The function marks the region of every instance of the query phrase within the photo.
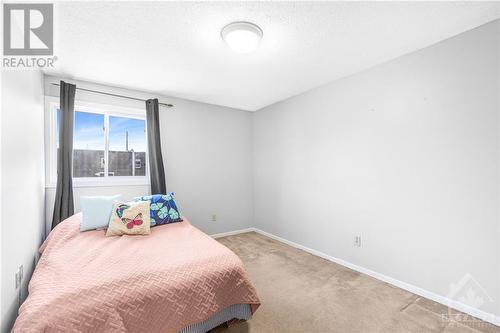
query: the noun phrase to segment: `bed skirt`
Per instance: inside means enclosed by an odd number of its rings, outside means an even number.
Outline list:
[[[251,306],[248,304],[235,304],[224,309],[220,311],[208,319],[202,322],[195,324],[189,326],[181,330],[179,333],[205,333],[218,326],[233,319],[248,320],[252,317]]]

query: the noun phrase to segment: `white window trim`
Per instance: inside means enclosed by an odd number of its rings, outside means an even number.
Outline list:
[[[57,179],[57,151],[56,144],[57,140],[56,135],[57,116],[55,110],[59,105],[59,99],[52,96],[45,96],[45,144],[46,188],[52,188],[56,187]],[[140,176],[86,177],[73,177],[73,187],[96,187],[103,186],[107,187],[116,186],[144,186],[150,184],[149,169],[149,154],[146,144],[146,176]],[[138,109],[105,104],[92,103],[81,101],[75,101],[75,111],[89,112],[111,116],[125,117],[146,120],[145,110]],[[109,137],[105,133],[105,156],[108,156],[109,144]],[[108,117],[104,117],[106,131],[109,131]],[[108,162],[106,158],[105,165],[105,173],[108,168]],[[146,128],[146,139],[147,137],[147,126]]]

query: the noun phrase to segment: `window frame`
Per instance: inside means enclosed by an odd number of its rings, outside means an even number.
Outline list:
[[[97,114],[102,114],[104,117],[104,151],[105,161],[104,172],[105,176],[101,177],[73,177],[73,187],[121,186],[127,186],[150,185],[149,168],[149,155],[147,141],[147,126],[145,126],[146,152],[146,159],[145,176],[107,176],[109,160],[109,117],[111,116],[138,119],[146,121],[146,114],[145,109],[141,109],[75,100],[75,112],[87,112]],[[57,181],[57,135],[56,131],[57,127],[57,108],[59,108],[59,99],[51,96],[45,96],[45,143],[46,151],[45,155],[46,159],[46,187],[56,187]]]

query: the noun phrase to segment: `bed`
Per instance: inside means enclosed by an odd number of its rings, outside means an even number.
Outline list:
[[[247,319],[254,313],[260,304],[259,300],[240,259],[230,250],[193,226],[185,219],[181,222],[154,227],[148,236],[105,237],[103,230],[79,232],[81,214],[76,214],[58,225],[51,233],[40,249],[42,254],[29,285],[29,295],[20,308],[13,332],[160,332],[171,333],[182,332],[197,333],[206,331],[232,318]]]

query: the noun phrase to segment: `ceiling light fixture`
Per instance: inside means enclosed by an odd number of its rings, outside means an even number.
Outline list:
[[[221,37],[234,52],[239,53],[248,53],[254,51],[257,47],[259,43],[263,36],[263,31],[256,25],[252,23],[248,22],[238,21],[240,22],[233,22],[225,26],[221,31]]]

